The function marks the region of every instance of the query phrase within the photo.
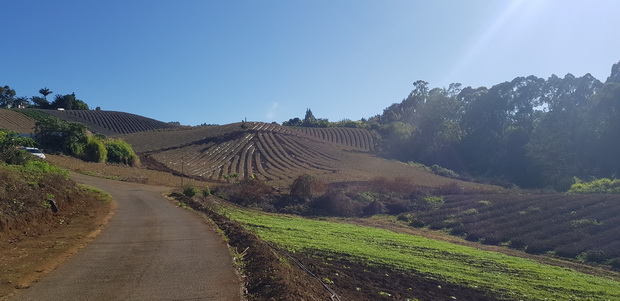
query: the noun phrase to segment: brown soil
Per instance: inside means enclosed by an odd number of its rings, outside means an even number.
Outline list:
[[[35,120],[20,113],[10,110],[4,109],[0,109],[0,129],[6,129],[14,131],[19,133],[28,134],[33,132],[35,124]]]
[[[4,272],[0,274],[0,300],[7,300],[18,289],[28,288],[32,283],[37,281],[53,270],[82,248],[102,231],[114,212],[114,203],[96,200],[92,201],[74,202],[54,215],[49,223],[40,223],[32,222],[20,233],[13,233],[9,235],[0,235],[0,269]]]
[[[378,267],[363,265],[357,262],[323,256],[300,254],[298,259],[314,274],[321,275],[322,279],[340,296],[341,300],[354,300],[363,301],[388,300],[502,300],[488,295],[484,292],[434,279],[430,276],[403,272],[383,267]]]

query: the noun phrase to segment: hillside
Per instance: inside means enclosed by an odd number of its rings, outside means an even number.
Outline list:
[[[126,134],[154,130],[177,128],[181,126],[163,122],[137,115],[128,113],[113,111],[91,110],[43,110],[39,109],[37,110],[67,121],[83,123],[88,126],[91,131],[108,136],[113,136],[121,134]]]
[[[134,146],[135,150],[143,156],[143,162],[181,174],[199,179],[212,180],[221,180],[231,177],[254,177],[265,180],[289,184],[297,177],[306,173],[320,176],[326,181],[350,181],[370,179],[380,176],[391,177],[413,177],[419,185],[443,185],[454,181],[402,163],[379,158],[370,152],[372,136],[364,130],[353,129],[353,135],[341,136],[332,135],[333,139],[325,140],[292,128],[271,124],[255,122],[249,122],[217,126],[200,127],[163,131],[155,131],[123,135],[122,138]],[[339,133],[349,133],[348,130]],[[342,143],[332,143],[331,140]],[[473,183],[463,183],[467,186]],[[332,133],[338,133],[335,129]]]
[[[356,128],[337,127],[327,128],[294,127],[289,127],[292,129],[297,130],[321,139],[340,144],[362,149],[366,151],[374,152],[376,142],[372,132],[364,129]]]
[[[11,130],[17,132],[21,134],[29,134],[33,132],[35,124],[35,120],[29,117],[14,111],[6,109],[0,109],[0,129],[6,129]]]

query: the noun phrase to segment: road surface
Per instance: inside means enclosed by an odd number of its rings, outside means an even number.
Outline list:
[[[114,181],[76,174],[72,176],[76,181],[97,187],[112,194],[118,204],[116,213],[105,230],[87,246],[61,266],[39,282],[20,292],[12,300],[198,300],[241,300],[241,292],[239,280],[234,271],[226,244],[200,216],[187,210],[177,207],[160,195],[165,188]]]

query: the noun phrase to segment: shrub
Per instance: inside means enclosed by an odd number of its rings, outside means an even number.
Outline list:
[[[574,179],[575,183],[569,187],[571,188],[566,192],[569,194],[620,194],[620,179],[614,179],[604,178],[598,179],[588,182],[582,182],[580,179],[576,178]]]
[[[363,208],[362,212],[364,216],[370,216],[380,214],[384,214],[386,211],[384,204],[380,202],[375,200],[370,203],[365,207]]]
[[[620,270],[620,257],[616,257],[618,258],[611,259],[609,263],[611,263],[610,264],[614,270]]]
[[[352,200],[343,193],[342,192],[330,191],[312,202],[310,206],[316,215],[337,216],[350,217],[359,216],[361,212],[361,204]]]
[[[0,152],[0,161],[8,164],[17,165],[23,165],[32,160],[37,160],[32,156],[28,155],[28,153],[24,151],[17,149],[7,149],[5,150]]]
[[[308,174],[304,174],[295,179],[291,187],[290,191],[290,195],[295,198],[302,199],[308,199],[312,197],[313,189],[313,184],[314,180],[313,176]]]
[[[124,164],[128,165],[133,166],[138,164],[138,158],[131,146],[127,143],[119,139],[113,139],[105,141],[105,147],[108,153],[108,162],[115,163]]]
[[[387,210],[387,213],[391,215],[397,215],[411,210],[411,203],[407,201],[398,199],[392,199],[391,201],[384,205]]]
[[[435,194],[444,195],[459,195],[464,193],[464,189],[457,183],[455,182],[451,182],[449,183],[436,188],[435,190]]]
[[[393,179],[388,179],[384,177],[379,177],[369,181],[368,186],[373,192],[384,193],[393,193],[408,194],[417,193],[418,187],[416,186],[411,178],[402,177],[398,177]]]
[[[85,161],[96,162],[100,163],[106,161],[108,152],[104,144],[100,139],[93,137],[89,137],[88,142],[84,149],[83,157]]]
[[[203,198],[205,198],[209,196],[211,196],[211,191],[209,187],[210,186],[206,186],[205,188],[201,190],[201,194]]]
[[[237,204],[246,206],[253,205],[258,205],[268,203],[275,198],[276,195],[274,189],[263,181],[255,178],[246,178],[237,183],[218,188],[218,194],[229,201]]]
[[[457,179],[461,178],[460,177],[457,173],[452,170],[445,168],[442,167],[436,164],[435,164],[431,166],[431,172],[435,174],[441,176]]]
[[[424,201],[433,208],[437,209],[441,207],[445,202],[444,197],[440,196],[428,196],[423,198]]]
[[[190,198],[194,197],[197,193],[197,189],[195,187],[191,186],[186,186],[183,190],[183,195],[184,195],[189,198]]]
[[[0,130],[0,151],[4,151],[10,149],[20,146],[25,147],[36,147],[36,141],[29,137],[20,137],[17,132],[8,130]]]
[[[51,152],[61,152],[68,155],[75,156],[81,156],[88,141],[87,128],[84,124],[65,121],[54,117],[48,117],[37,120],[35,127],[35,137],[42,147]]]

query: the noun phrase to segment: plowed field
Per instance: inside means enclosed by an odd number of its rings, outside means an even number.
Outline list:
[[[28,134],[32,133],[35,125],[35,120],[22,114],[15,111],[4,109],[0,109],[0,129],[6,129],[14,131],[23,134]]]
[[[211,126],[136,133],[122,136],[122,138],[134,146],[135,150],[143,156],[150,158],[142,162],[156,162],[159,167],[175,173],[206,180],[221,180],[231,177],[245,178],[253,176],[262,180],[290,182],[301,174],[315,174],[328,181],[336,181],[370,179],[380,176],[391,177],[413,177],[419,185],[442,185],[453,181],[401,163],[377,157],[367,151],[372,143],[370,133],[361,129],[356,137],[363,137],[358,140],[349,140],[354,146],[347,145],[343,137],[334,143],[298,130],[273,124],[254,122],[248,122],[217,126]],[[473,185],[473,183],[464,183],[463,185]]]
[[[374,152],[375,148],[375,140],[371,132],[365,129],[340,127],[332,128],[317,128],[295,127],[291,127],[291,128],[322,139],[335,143],[342,144],[367,151]]]
[[[112,111],[90,110],[38,110],[58,118],[72,122],[79,122],[88,126],[91,131],[110,136],[154,130],[177,128],[181,126],[163,122],[137,115],[128,113]]]

